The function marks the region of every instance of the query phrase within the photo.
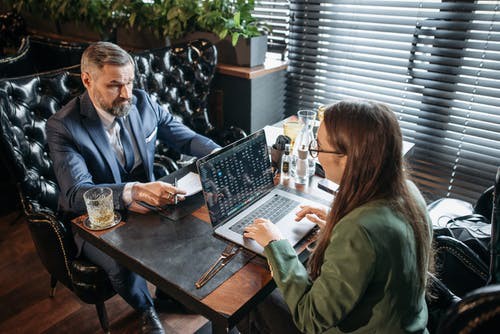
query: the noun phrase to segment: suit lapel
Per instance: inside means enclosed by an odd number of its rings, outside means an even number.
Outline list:
[[[146,174],[151,181],[152,179],[152,172],[149,167],[148,158],[148,154],[145,141],[143,128],[141,119],[140,119],[138,111],[134,102],[132,108],[128,116],[135,141],[137,143],[139,151],[143,164]],[[134,101],[135,103],[135,96]]]
[[[116,156],[108,140],[100,119],[90,98],[87,92],[83,94],[80,103],[80,112],[82,115],[82,124],[87,131],[97,150],[101,153],[112,172],[115,183],[121,183],[121,177]]]

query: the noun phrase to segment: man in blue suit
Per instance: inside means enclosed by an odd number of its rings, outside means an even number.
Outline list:
[[[167,183],[153,180],[153,163],[156,139],[160,138],[170,146],[180,152],[198,157],[206,155],[219,148],[213,141],[194,132],[175,119],[172,115],[150,99],[145,91],[133,89],[134,65],[132,57],[117,45],[105,42],[98,42],[89,46],[81,57],[81,76],[86,92],[68,103],[47,121],[47,139],[60,189],[59,207],[64,216],[70,218],[86,212],[83,197],[85,191],[97,185],[110,187],[113,191],[115,209],[145,213],[149,211],[135,202],[142,201],[152,205],[173,204],[176,196],[182,198],[182,191]],[[75,240],[80,254],[102,267],[108,274],[115,290],[135,309],[141,313],[141,333],[165,333],[156,313],[144,279],[120,265],[113,259],[75,234]]]

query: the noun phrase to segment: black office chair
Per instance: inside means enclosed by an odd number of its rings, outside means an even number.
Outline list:
[[[99,267],[82,258],[75,258],[76,250],[69,224],[57,218],[57,207],[58,189],[46,142],[45,124],[47,119],[74,96],[82,91],[80,79],[63,70],[0,82],[0,113],[1,133],[0,140],[4,156],[2,157],[18,187],[18,191],[31,235],[41,261],[51,277],[50,283],[51,291],[50,295],[54,297],[56,282],[61,282],[84,302],[95,305],[103,331],[109,332],[109,325],[104,302],[117,293],[113,289],[105,272]]]

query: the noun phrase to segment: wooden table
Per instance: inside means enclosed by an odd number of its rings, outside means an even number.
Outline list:
[[[273,290],[275,286],[265,260],[259,256],[255,256],[245,265],[206,296],[199,298],[193,295],[193,290],[180,287],[182,282],[178,281],[174,274],[169,271],[161,263],[175,259],[176,254],[161,252],[161,248],[168,236],[162,232],[166,225],[157,214],[142,215],[131,213],[125,221],[110,229],[102,231],[92,231],[85,228],[82,223],[85,216],[76,219],[72,222],[82,237],[133,271],[139,274],[193,311],[202,315],[211,320],[213,333],[227,333],[250,310]],[[314,196],[322,196],[324,205],[333,199],[331,195],[317,188],[318,177],[313,176],[309,185],[296,185],[291,181],[285,181],[283,185]],[[210,222],[207,206],[203,204],[191,214],[206,224]],[[166,177],[167,182],[175,176],[182,177],[191,167],[186,167]],[[303,251],[312,238],[308,237],[297,248],[299,253],[308,253]],[[204,261],[199,259],[194,259],[185,263],[185,269],[187,273],[196,261]],[[131,252],[124,250],[127,243],[132,245]],[[211,233],[207,233],[206,238],[217,238]],[[191,247],[191,243],[187,241],[185,247]],[[181,229],[183,225],[173,225]],[[218,256],[220,253],[210,255]],[[211,231],[210,225],[207,231]],[[139,246],[133,247],[134,243]]]

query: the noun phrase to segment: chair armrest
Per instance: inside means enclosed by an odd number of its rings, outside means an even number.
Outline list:
[[[447,311],[440,324],[436,333],[440,334],[457,333],[493,333],[497,332],[500,325],[500,285],[495,284],[480,288],[469,293],[459,302],[455,304]]]
[[[76,254],[76,247],[70,230],[48,210],[43,210],[34,212],[28,214],[27,219],[29,229],[38,254],[42,263],[50,274],[69,288],[72,289],[71,274],[71,264]]]
[[[179,168],[175,161],[171,158],[167,156],[156,154],[155,153],[154,162],[154,173],[155,179],[158,179],[175,171],[179,169]]]
[[[467,293],[486,284],[488,277],[488,267],[475,252],[462,242],[454,238],[442,235],[435,238],[436,267],[437,275],[444,284],[455,294],[462,298]]]
[[[451,307],[460,301],[461,299],[451,292],[442,281],[432,274],[428,273],[428,286],[429,291],[426,295],[426,300],[428,311],[428,322],[427,327],[430,333],[434,333],[447,311]]]
[[[208,133],[208,137],[215,141],[218,144],[223,147],[228,145],[234,142],[247,136],[246,132],[240,128],[235,126],[231,126],[228,128],[224,129],[221,131],[213,129]]]
[[[93,304],[103,302],[116,294],[116,293],[111,284],[107,275],[102,268],[84,259],[75,259],[71,265],[71,270],[73,286],[75,294],[86,303]]]

